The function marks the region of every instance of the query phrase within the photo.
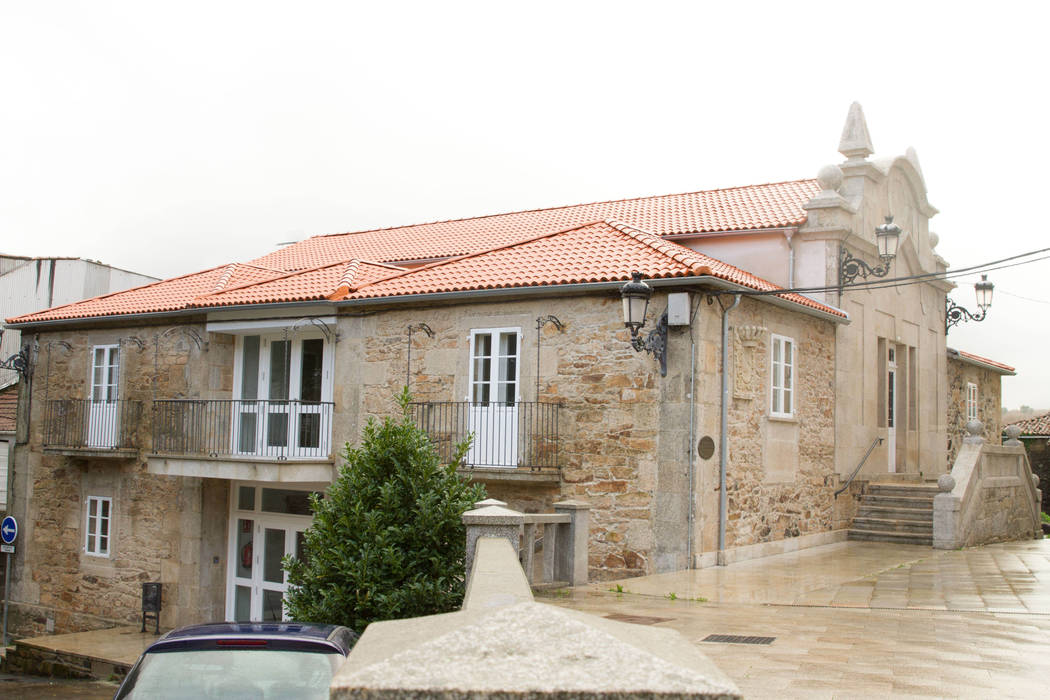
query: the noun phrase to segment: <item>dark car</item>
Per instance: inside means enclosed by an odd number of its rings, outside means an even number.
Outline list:
[[[198,698],[251,699],[287,698],[298,699],[328,698],[330,680],[357,640],[357,634],[348,628],[334,625],[287,622],[277,623],[235,623],[225,622],[189,626],[171,631],[147,648],[131,670],[113,699],[136,698],[167,700]]]

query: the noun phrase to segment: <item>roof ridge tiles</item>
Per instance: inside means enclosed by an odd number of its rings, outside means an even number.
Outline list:
[[[670,193],[584,202],[495,213],[476,216],[433,220],[378,228],[313,235],[304,240],[372,233],[410,228],[422,226],[471,221],[520,214],[554,211],[601,204],[622,203],[721,192],[762,188],[775,186],[816,182],[816,178],[801,178],[779,181]]]
[[[713,260],[714,259],[673,242],[664,239],[657,235],[622,222],[614,220],[607,220],[604,222],[640,242],[644,243],[661,253],[686,266],[695,274],[711,274],[711,266],[703,261],[700,256]]]
[[[385,282],[416,273],[492,253],[497,251],[510,249],[524,244],[570,232],[584,229],[599,224],[611,225],[603,220],[597,220],[588,223],[577,225],[551,232],[547,232],[487,249],[464,254],[443,259],[420,267],[407,269],[400,273],[365,283],[359,286],[351,286],[347,293],[358,291],[381,282]],[[490,288],[498,288],[496,285]]]

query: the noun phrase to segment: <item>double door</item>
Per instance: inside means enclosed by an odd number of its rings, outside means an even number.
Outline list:
[[[331,353],[323,338],[285,338],[281,336],[248,335],[239,338],[239,355],[236,399],[233,406],[232,446],[234,454],[286,458],[323,458],[329,454],[332,416],[331,389]]]
[[[90,383],[90,391],[85,440],[86,446],[94,448],[112,448],[118,444],[120,414],[118,401],[119,345],[106,345],[93,347]]]

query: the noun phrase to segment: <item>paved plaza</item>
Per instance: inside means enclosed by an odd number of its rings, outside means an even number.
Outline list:
[[[928,547],[861,542],[847,542],[715,568],[687,571],[596,584],[546,601],[580,610],[679,630],[731,676],[747,698],[860,698],[889,697],[1048,698],[1050,683],[1050,540],[997,544],[967,550],[937,551]],[[775,637],[769,645],[704,642],[712,634]]]

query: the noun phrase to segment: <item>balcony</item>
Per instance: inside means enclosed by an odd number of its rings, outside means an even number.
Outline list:
[[[44,452],[52,454],[120,458],[131,458],[137,455],[138,446],[137,434],[142,412],[142,402],[129,400],[106,400],[63,399],[47,401],[43,441]]]
[[[330,481],[332,477],[331,436],[334,403],[287,400],[187,400],[157,400],[153,402],[153,445],[149,471],[162,474],[267,481]]]
[[[457,444],[473,433],[473,439],[460,471],[479,481],[558,481],[560,477],[558,448],[559,404],[541,402],[479,403],[465,402],[425,402],[409,404],[415,424],[427,432],[444,461],[451,461]]]

